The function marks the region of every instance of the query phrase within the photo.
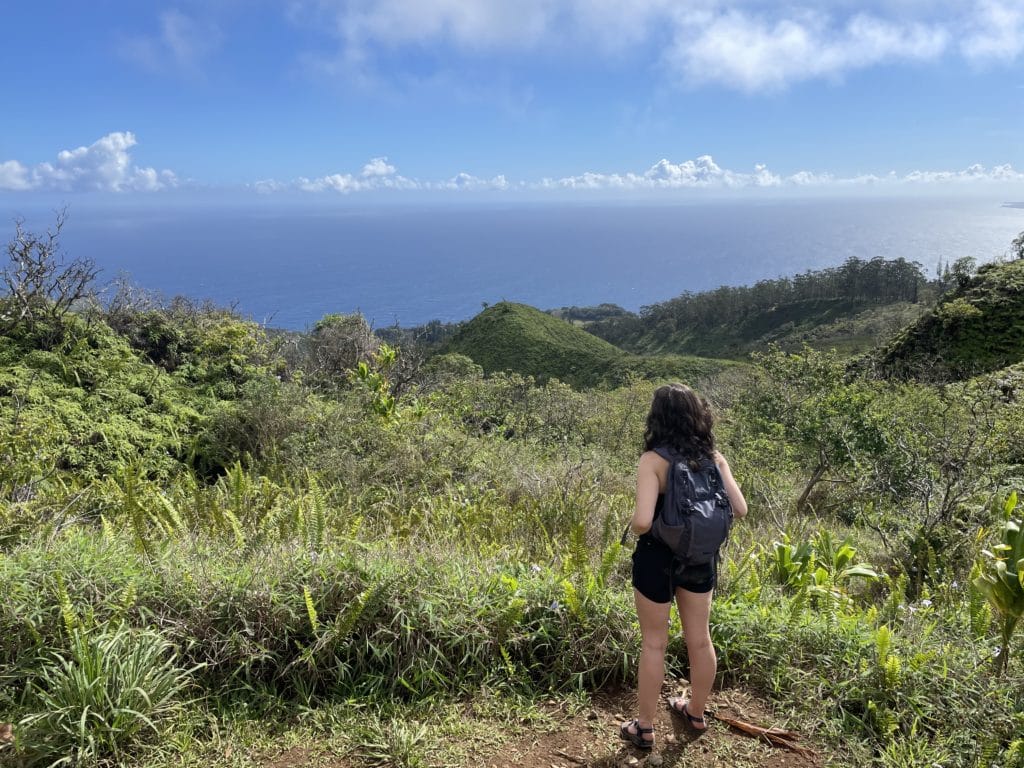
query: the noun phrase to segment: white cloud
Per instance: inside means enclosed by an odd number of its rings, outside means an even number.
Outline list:
[[[932,184],[937,183],[961,183],[976,184],[1010,182],[1024,182],[1024,172],[1019,172],[1013,169],[1011,165],[1007,164],[987,168],[979,164],[974,164],[961,171],[913,171],[902,178],[903,182]]]
[[[439,181],[422,181],[401,175],[386,157],[376,157],[366,163],[359,174],[335,173],[314,178],[300,177],[291,182],[282,182],[270,179],[260,180],[251,185],[252,189],[262,194],[296,190],[313,193],[332,192],[344,194],[385,190],[410,191],[466,191],[505,190],[512,188],[504,174],[487,179],[462,172],[448,179]]]
[[[873,187],[895,190],[925,186],[962,189],[1024,183],[1024,173],[1007,164],[988,167],[976,164],[961,170],[915,170],[907,173],[865,174],[843,177],[827,172],[802,170],[784,176],[772,171],[766,164],[756,163],[751,171],[739,171],[720,166],[710,154],[679,162],[663,158],[643,171],[598,172],[590,171],[566,177],[511,181],[503,174],[483,178],[464,171],[440,180],[422,180],[402,175],[386,156],[371,158],[357,174],[340,172],[285,181],[264,178],[246,186],[259,194],[293,192],[350,194],[372,192],[498,192],[575,191],[614,192],[696,190],[818,189],[823,191]],[[163,190],[181,184],[173,172],[135,165],[129,151],[137,142],[131,132],[114,132],[87,146],[59,152],[55,161],[28,166],[16,160],[0,161],[0,190],[85,191],[118,192]]]
[[[434,183],[428,183],[423,187],[431,189],[466,191],[508,190],[512,187],[504,175],[498,175],[489,179],[475,176],[464,172],[460,172],[446,181]]]
[[[989,168],[979,165],[973,165],[961,171],[914,171],[901,175],[891,172],[883,176],[868,174],[845,177],[803,170],[784,177],[774,173],[764,164],[756,164],[752,173],[734,171],[720,167],[711,156],[705,155],[677,164],[663,158],[643,173],[602,173],[588,172],[558,179],[547,178],[528,186],[542,190],[557,190],[628,191],[701,189],[734,190],[767,188],[786,189],[810,188],[842,190],[856,187],[887,186],[896,189],[913,185],[975,185],[1017,183],[1024,182],[1024,172],[1015,171],[1010,165],[1000,165]]]
[[[556,188],[590,190],[610,189],[619,190],[695,189],[719,188],[724,189],[736,189],[748,187],[772,187],[781,185],[782,180],[761,163],[755,166],[753,173],[743,173],[721,168],[710,155],[704,155],[677,164],[663,158],[641,174],[631,172],[606,174],[591,172],[559,179],[544,179],[537,186],[544,189]]]
[[[253,190],[261,194],[270,194],[287,190],[289,186],[288,184],[271,179],[258,180],[250,185]]]
[[[128,191],[153,191],[177,186],[179,182],[174,172],[135,165],[128,150],[137,143],[132,132],[114,132],[103,137],[89,146],[59,152],[55,162],[44,162],[29,168],[14,160],[0,163],[0,189],[19,190],[101,191],[123,192]]]
[[[264,194],[292,191],[348,194],[387,190],[428,193],[447,192],[584,192],[615,192],[622,193],[685,190],[701,191],[786,190],[815,189],[820,191],[883,188],[894,191],[925,185],[938,189],[954,186],[961,188],[1024,182],[1024,173],[1016,171],[1010,165],[984,166],[974,165],[959,171],[932,171],[916,170],[901,175],[891,171],[883,175],[865,174],[843,177],[831,173],[803,170],[784,176],[772,171],[764,164],[755,164],[752,171],[739,171],[721,167],[710,155],[703,155],[677,163],[663,158],[642,172],[625,171],[604,173],[591,171],[559,178],[544,178],[538,181],[510,181],[504,173],[488,178],[462,172],[441,181],[421,180],[403,176],[383,157],[370,160],[359,174],[335,173],[313,178],[301,177],[293,181],[261,180],[249,186],[255,191]]]
[[[370,160],[364,167],[361,175],[365,178],[376,177],[386,177],[396,174],[396,168],[388,163],[386,157],[378,157]]]
[[[293,0],[292,18],[328,30],[340,46],[336,56],[308,58],[323,70],[378,88],[382,78],[373,65],[376,57],[405,48],[448,47],[475,57],[511,51],[558,55],[565,53],[603,58],[626,52],[660,61],[669,78],[687,85],[715,84],[746,91],[777,90],[805,80],[840,78],[850,72],[892,63],[934,61],[954,51],[973,62],[1012,62],[1024,54],[1024,0],[819,0],[798,0],[784,4],[757,0],[581,0],[355,0]]]
[[[943,28],[919,24],[901,24],[866,15],[855,15],[840,27],[826,14],[814,11],[776,19],[734,10],[720,12],[692,14],[681,21],[666,58],[672,68],[690,83],[716,82],[747,91],[783,88],[796,81],[838,76],[848,71],[897,60],[930,60],[942,55],[949,38]]]
[[[989,60],[1014,61],[1024,50],[1024,1],[1020,0],[1013,1],[983,0],[978,4],[969,33],[961,42],[961,49],[965,57],[976,62],[983,62]]]
[[[563,3],[558,0],[518,0],[514,3],[507,0],[314,0],[292,3],[291,15],[294,20],[313,15],[318,23],[329,22],[336,36],[347,46],[358,48],[369,42],[397,45],[433,40],[443,40],[466,49],[482,49],[492,47],[520,47],[534,44],[546,35]]]
[[[17,161],[12,160],[0,163],[0,189],[17,190],[25,190],[31,188],[31,184],[28,169]]]
[[[318,192],[331,191],[345,194],[373,190],[389,189],[396,190],[411,190],[421,188],[420,183],[398,174],[396,168],[388,162],[387,157],[379,157],[369,160],[358,175],[335,173],[312,179],[301,177],[290,184],[270,181],[257,182],[257,191],[267,192],[282,189],[296,189],[307,192]]]
[[[177,10],[169,10],[159,14],[159,32],[154,35],[138,35],[124,40],[119,49],[123,57],[155,72],[173,72],[193,76],[201,75],[203,62],[220,46],[222,36],[218,28],[211,23],[200,22]]]

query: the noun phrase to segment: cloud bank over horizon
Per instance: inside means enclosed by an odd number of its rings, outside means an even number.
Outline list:
[[[876,190],[892,192],[925,188],[965,191],[1024,183],[1024,173],[1005,163],[988,167],[975,163],[961,170],[914,170],[904,173],[893,171],[845,176],[805,169],[782,175],[760,162],[748,171],[723,168],[708,153],[678,163],[664,157],[643,171],[600,172],[588,170],[575,175],[511,181],[504,173],[485,178],[462,171],[441,180],[424,180],[402,174],[386,155],[369,159],[358,172],[334,172],[311,178],[301,176],[292,180],[262,179],[254,182],[218,188],[222,191],[246,190],[265,195],[284,193],[349,195],[370,192],[480,193],[633,192],[680,190],[740,191],[745,190]],[[31,165],[15,160],[0,161],[0,192],[76,192],[149,193],[170,190],[213,189],[199,181],[183,183],[174,172],[136,165],[129,150],[138,143],[132,132],[113,132],[86,146],[58,152],[56,161]]]

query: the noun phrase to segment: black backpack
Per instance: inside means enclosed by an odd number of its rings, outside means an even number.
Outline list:
[[[733,519],[733,512],[719,471],[712,458],[704,459],[697,470],[691,469],[688,461],[668,447],[659,447],[654,451],[670,462],[670,467],[660,514],[655,516],[650,531],[652,537],[668,546],[678,560],[687,565],[716,564],[719,550],[728,537]]]

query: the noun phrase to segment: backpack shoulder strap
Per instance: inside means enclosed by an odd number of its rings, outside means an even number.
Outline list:
[[[675,464],[679,458],[675,451],[668,446],[664,445],[653,448],[653,451],[671,464]]]

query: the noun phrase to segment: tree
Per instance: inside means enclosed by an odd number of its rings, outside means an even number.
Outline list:
[[[327,314],[317,322],[309,335],[307,357],[303,366],[311,384],[319,388],[329,390],[336,389],[347,381],[349,372],[361,362],[369,362],[380,346],[380,342],[369,324],[360,313],[346,315],[340,314]]]
[[[961,289],[966,287],[977,270],[977,263],[975,258],[969,256],[965,256],[954,261],[950,268],[951,275],[956,282],[956,286]]]
[[[1011,253],[1016,260],[1024,260],[1024,230],[1011,242]]]
[[[796,503],[797,511],[803,511],[811,507],[811,496],[817,485],[826,479],[834,483],[846,482],[864,456],[878,452],[884,436],[870,409],[877,394],[869,383],[850,378],[838,356],[806,348],[800,353],[788,354],[772,346],[768,351],[754,356],[756,367],[747,391],[736,405],[736,418],[752,436],[784,441],[791,447],[807,476]]]
[[[8,334],[22,327],[32,333],[45,320],[58,321],[78,303],[89,295],[92,283],[99,271],[93,260],[78,258],[65,263],[59,239],[67,217],[67,210],[57,212],[55,225],[44,234],[38,234],[25,230],[23,219],[15,219],[15,236],[6,246],[9,263],[2,271],[3,295],[0,299],[0,332]]]
[[[857,496],[871,500],[873,508],[885,512],[864,519],[879,535],[882,545],[902,563],[909,578],[908,594],[917,594],[926,582],[964,575],[965,554],[971,543],[970,530],[989,523],[984,500],[998,489],[1000,472],[991,470],[1006,460],[1007,427],[1002,424],[999,381],[980,377],[968,386],[906,384],[887,387],[884,396],[876,399],[874,406],[877,421],[884,425],[885,437],[883,449],[864,455]]]

